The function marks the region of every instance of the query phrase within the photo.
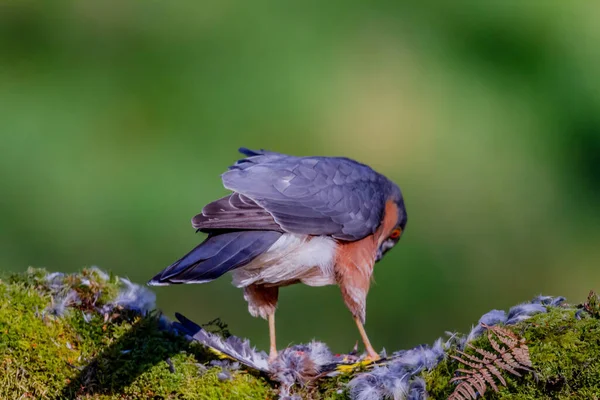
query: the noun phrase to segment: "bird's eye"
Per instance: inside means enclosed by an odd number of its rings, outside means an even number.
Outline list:
[[[401,229],[397,228],[391,232],[390,237],[392,239],[396,239],[400,237],[401,233]]]

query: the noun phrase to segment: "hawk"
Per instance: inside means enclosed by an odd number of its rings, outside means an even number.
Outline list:
[[[192,220],[193,227],[209,235],[202,243],[151,279],[149,285],[189,284],[211,282],[231,270],[234,285],[243,289],[250,314],[268,320],[270,335],[270,361],[277,359],[275,327],[275,312],[280,287],[301,283],[311,286],[339,285],[344,301],[356,323],[369,359],[376,360],[379,356],[372,346],[365,331],[366,301],[374,266],[399,241],[408,220],[402,193],[397,185],[368,166],[347,158],[314,156],[298,157],[263,150],[257,151],[241,148],[240,152],[246,156],[222,174],[223,186],[234,193],[208,204]]]

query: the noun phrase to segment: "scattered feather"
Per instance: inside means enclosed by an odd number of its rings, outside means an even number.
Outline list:
[[[86,323],[90,323],[93,317],[94,316],[90,313],[82,312],[81,311],[83,319]]]
[[[539,295],[534,298],[531,302],[531,303],[536,304],[541,304],[547,306],[552,306],[557,307],[563,305],[563,304],[566,300],[566,298],[561,296],[556,297]]]
[[[393,353],[388,357],[383,352],[383,360],[368,364],[356,348],[345,354],[332,354],[325,344],[316,341],[303,345],[296,345],[281,351],[277,360],[269,365],[267,354],[252,347],[248,341],[232,336],[226,325],[217,319],[201,326],[176,313],[177,323],[159,314],[158,322],[161,329],[178,332],[204,345],[221,358],[210,363],[221,368],[217,379],[228,381],[241,366],[264,373],[280,383],[280,399],[298,399],[292,392],[294,385],[310,385],[314,380],[350,372],[354,375],[348,386],[351,398],[358,400],[373,400],[383,398],[417,400],[428,399],[424,380],[419,376],[422,371],[432,369],[446,356],[449,349],[458,349],[458,354],[451,357],[467,366],[461,371],[465,374],[452,379],[459,382],[451,399],[474,399],[481,395],[490,387],[494,390],[506,383],[503,374],[521,375],[519,371],[531,369],[528,349],[523,340],[497,324],[513,325],[538,313],[548,312],[547,308],[564,306],[565,298],[539,295],[530,302],[512,307],[509,311],[493,310],[483,315],[467,336],[451,333],[444,343],[440,338],[431,346],[424,345]],[[89,323],[96,314],[104,315],[107,321],[117,317],[124,309],[143,314],[155,309],[155,296],[153,292],[124,278],[116,278],[93,266],[81,274],[48,273],[41,281],[48,291],[52,302],[39,316],[63,317],[71,307],[80,310],[84,321]],[[591,293],[586,304],[581,304],[575,315],[577,319],[585,315],[600,316],[598,296]],[[474,348],[470,343],[487,331],[493,351],[474,349],[475,355],[464,352],[465,348]],[[118,281],[121,285],[113,300],[99,304],[108,282],[114,283]],[[206,371],[206,366],[197,364],[199,373]],[[166,359],[169,370],[174,370],[173,363]],[[357,371],[357,367],[366,368],[364,372]]]
[[[426,400],[428,397],[426,389],[426,383],[422,378],[418,377],[413,379],[411,383],[407,397],[407,400]]]
[[[179,321],[174,323],[172,328],[188,336],[190,340],[194,340],[199,342],[209,348],[214,350],[220,357],[228,357],[237,361],[249,367],[262,372],[269,372],[269,366],[266,353],[257,351],[250,345],[248,340],[243,340],[237,337],[233,336],[225,338],[202,329],[202,327],[178,313],[174,314]]]
[[[474,326],[466,338],[458,347],[463,348],[468,343],[479,337],[484,331],[482,324],[493,326],[499,324],[512,325],[529,318],[535,314],[547,312],[547,307],[551,306],[556,307],[560,306],[565,302],[565,297],[540,296],[534,298],[531,302],[523,303],[513,307],[509,310],[508,314],[501,310],[493,310],[483,315],[476,326]]]
[[[120,282],[122,283],[122,287],[112,305],[121,307],[138,312],[142,314],[145,314],[155,309],[156,295],[151,291],[145,287],[131,282],[129,279],[124,278],[120,278]]]
[[[282,384],[282,391],[287,393],[292,386],[297,383],[304,385],[318,377],[323,371],[323,367],[331,363],[333,356],[329,349],[324,343],[315,341],[306,345],[298,345],[287,348],[280,352],[278,357],[270,366],[270,375],[274,379]]]
[[[421,345],[412,349],[394,353],[383,365],[376,366],[370,371],[358,374],[349,384],[351,398],[358,400],[370,400],[388,398],[401,400],[409,398],[414,399],[425,399],[425,390],[419,389],[425,384],[416,375],[425,370],[429,370],[435,367],[445,356],[444,346],[441,339],[437,339],[433,346]]]
[[[461,348],[464,348],[464,344],[468,343],[479,337],[484,331],[482,324],[484,324],[492,326],[497,324],[506,322],[506,312],[502,310],[491,310],[480,318],[477,325],[471,329],[469,334],[466,339],[466,342],[462,344]]]
[[[230,372],[226,369],[222,369],[217,375],[217,377],[220,381],[224,381],[231,380],[232,378],[232,376]]]
[[[548,311],[545,306],[541,304],[525,303],[513,307],[509,310],[505,324],[508,325],[513,325],[521,321],[529,318],[533,315],[540,313],[544,313]]]
[[[57,317],[63,317],[66,313],[69,307],[75,303],[79,300],[79,296],[75,290],[68,290],[65,295],[55,296],[51,297],[51,304],[44,310],[44,314],[48,314]]]
[[[110,281],[110,275],[96,266],[93,266],[88,269],[88,270],[93,273],[95,274],[98,279],[103,281],[106,282]]]
[[[167,364],[169,368],[170,373],[175,373],[176,371],[173,363],[171,359],[167,357],[165,361]]]

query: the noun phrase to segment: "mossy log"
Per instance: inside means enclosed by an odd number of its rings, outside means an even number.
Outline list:
[[[0,281],[0,399],[221,399],[274,399],[280,396],[279,383],[270,377],[250,369],[225,367],[204,347],[168,329],[169,321],[152,309],[152,300],[146,294],[134,293],[141,287],[105,274],[98,269],[88,269],[73,275],[49,274],[45,270],[31,269],[25,273],[7,276]],[[586,305],[587,310],[570,307],[550,307],[547,312],[534,315],[510,327],[511,331],[527,340],[533,368],[520,376],[505,374],[506,385],[498,385],[498,393],[489,388],[484,395],[486,399],[600,399],[600,324],[598,306],[591,301]],[[301,398],[328,399],[353,397],[367,399],[394,395],[399,399],[410,397],[410,393],[387,393],[379,391],[356,391],[348,389],[347,383],[355,376],[365,373],[364,367],[349,373],[315,380],[306,385],[298,385],[290,392]],[[418,376],[424,380],[427,393],[414,398],[447,399],[457,385],[449,381],[456,375],[461,363],[445,356],[433,369],[420,371]],[[484,334],[470,343],[477,348],[491,350],[488,338]],[[444,351],[451,356],[457,347],[448,344]]]

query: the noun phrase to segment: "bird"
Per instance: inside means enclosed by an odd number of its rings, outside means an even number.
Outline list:
[[[365,330],[366,300],[372,279],[374,265],[398,243],[407,225],[407,214],[401,190],[395,183],[366,165],[345,157],[295,156],[269,151],[240,148],[239,152],[245,155],[221,175],[223,186],[233,193],[207,204],[191,221],[197,232],[207,233],[206,239],[184,256],[161,271],[147,283],[152,286],[208,283],[231,271],[233,285],[242,289],[250,315],[268,320],[270,345],[269,362],[277,359],[275,315],[280,287],[300,283],[312,286],[338,285],[344,301],[356,324],[364,346],[367,360],[376,361],[381,357],[374,349]]]

